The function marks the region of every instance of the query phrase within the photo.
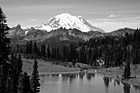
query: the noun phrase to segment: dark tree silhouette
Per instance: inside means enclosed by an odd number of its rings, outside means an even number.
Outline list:
[[[44,57],[46,56],[46,46],[42,44],[41,47],[41,56]]]
[[[109,77],[103,77],[104,83],[107,88],[109,87]]]
[[[6,18],[0,6],[0,65],[4,64],[9,60],[8,56],[10,52],[10,46],[9,48],[10,39],[6,37],[6,34],[8,34],[8,31],[6,30],[9,30],[9,27],[7,26],[5,18]]]
[[[126,62],[124,71],[123,75],[124,79],[129,79],[131,74],[130,67],[130,54],[131,53],[127,52],[126,57]]]
[[[47,51],[47,58],[50,58],[51,57],[50,48],[48,44]]]
[[[9,59],[8,56],[10,52],[10,46],[9,48],[10,40],[10,39],[5,36],[9,33],[8,32],[9,28],[6,23],[6,17],[3,12],[1,6],[0,9],[0,93],[6,93],[7,89],[6,88],[6,82],[8,70],[9,66],[8,68],[8,63]]]
[[[31,85],[31,93],[39,93],[40,90],[39,89],[40,85],[39,80],[38,67],[38,63],[36,57],[35,57],[34,61],[33,70],[30,83]]]
[[[18,91],[18,93],[31,93],[30,84],[30,78],[25,71],[23,75],[22,73],[19,80]]]

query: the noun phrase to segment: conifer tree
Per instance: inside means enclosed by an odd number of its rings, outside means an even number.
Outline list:
[[[7,89],[6,91],[6,82],[8,70],[8,63],[7,63],[9,59],[8,56],[10,52],[10,46],[9,48],[10,39],[5,36],[9,33],[8,32],[9,28],[6,23],[6,17],[3,12],[1,6],[0,9],[0,93],[6,93]]]
[[[130,53],[131,52],[127,51],[126,58],[126,63],[123,76],[124,76],[124,79],[129,79],[131,74],[130,69]]]
[[[46,46],[42,44],[41,47],[41,56],[45,57],[46,53]]]
[[[23,65],[20,53],[18,56],[17,62],[18,60],[18,74],[19,76],[22,71],[22,65]]]
[[[10,46],[9,48],[10,39],[6,37],[6,34],[8,34],[8,31],[6,30],[9,30],[9,27],[7,26],[5,18],[6,18],[1,8],[0,9],[0,65],[4,64],[9,60],[8,56],[10,52]]]
[[[13,84],[14,84],[14,80],[12,76],[12,72],[13,74],[11,67],[8,71],[6,85],[6,89],[7,93],[15,93],[15,88]]]
[[[29,54],[32,54],[33,52],[32,53],[33,49],[32,41],[30,41],[29,46]]]
[[[50,48],[48,44],[47,51],[47,57],[50,58],[51,57]]]
[[[17,54],[16,51],[13,51],[11,53],[10,65],[11,66],[10,69],[9,69],[8,74],[9,74],[9,77],[8,78],[10,78],[10,80],[8,82],[11,82],[11,85],[10,86],[13,87],[14,92],[17,93],[17,88],[18,88],[18,79],[19,79],[19,75],[20,75],[20,73],[23,71],[21,69],[22,69],[22,61],[20,56],[17,56]],[[9,85],[8,85],[9,86]]]
[[[27,41],[26,45],[26,49],[25,54],[29,54],[29,42]]]
[[[40,90],[39,89],[40,85],[39,80],[38,67],[38,63],[36,57],[35,57],[34,61],[33,70],[31,78],[31,83],[30,81],[31,87],[31,93],[39,93]]]
[[[21,74],[19,81],[18,89],[18,93],[31,93],[30,84],[30,78],[25,71],[23,75]]]
[[[131,75],[130,70],[130,62],[127,62],[127,63],[124,70],[124,79],[129,79],[130,77],[130,73]]]
[[[37,55],[38,54],[38,50],[37,45],[38,44],[34,43],[33,50],[34,51],[32,51],[34,55]]]

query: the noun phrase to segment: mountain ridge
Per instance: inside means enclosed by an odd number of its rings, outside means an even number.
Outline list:
[[[86,41],[92,38],[100,37],[111,36],[123,36],[127,33],[132,34],[134,33],[135,29],[127,28],[122,28],[109,33],[104,33],[97,31],[95,31],[83,32],[77,29],[70,29],[60,28],[56,30],[53,30],[49,32],[45,31],[47,30],[42,30],[36,29],[32,27],[29,29],[22,29],[21,26],[18,25],[17,27],[14,27],[9,30],[9,37],[13,39],[18,41],[19,42],[34,40],[38,41],[38,42],[51,41],[51,39],[53,43],[54,39],[56,41],[71,41],[73,42]]]
[[[82,41],[86,41],[92,38],[100,37],[111,36],[116,36],[118,37],[123,36],[127,33],[132,34],[134,33],[135,29],[128,28],[124,28],[113,31],[114,32],[105,33],[99,28],[95,27],[91,25],[84,19],[80,16],[80,17],[73,16],[69,14],[60,14],[49,20],[48,24],[44,24],[41,26],[45,26],[50,29],[48,26],[49,25],[56,29],[51,29],[51,31],[47,31],[46,29],[39,29],[39,25],[38,27],[33,27],[25,29],[22,29],[21,25],[17,25],[17,26],[10,29],[9,32],[8,37],[10,37],[13,41],[21,43],[25,41],[35,40],[35,41],[39,42],[43,42],[50,41],[48,42],[66,41],[77,42]],[[94,29],[94,31],[90,30],[91,31],[85,31],[87,32],[82,31],[76,27],[75,26],[75,20],[72,19],[76,19],[78,24],[80,24],[88,26],[92,29]],[[58,24],[61,23],[63,24]],[[62,19],[63,18],[65,19]],[[81,23],[78,23],[79,22]],[[80,26],[81,28],[81,25]]]

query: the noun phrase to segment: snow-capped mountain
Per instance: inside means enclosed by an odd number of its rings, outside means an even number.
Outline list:
[[[103,30],[97,27],[93,26],[89,23],[83,18],[80,16],[74,16],[67,13],[63,13],[59,15],[58,15],[53,18],[52,18],[45,24],[40,25],[42,26],[36,26],[35,29],[45,30],[49,31],[58,29],[62,27],[63,28],[70,29],[74,29],[74,28],[79,30],[83,32],[91,31],[95,31],[104,32]]]
[[[33,41],[49,43],[55,43],[61,41],[79,42],[86,41],[92,38],[108,36],[124,36],[126,32],[127,33],[132,33],[135,31],[132,29],[127,28],[123,29],[117,30],[113,32],[109,33],[102,33],[105,32],[101,29],[93,26],[86,21],[86,20],[79,16],[78,17],[70,15],[71,14],[64,13],[59,15],[58,15],[53,18],[51,18],[48,22],[48,23],[42,25],[37,27],[33,27],[25,29],[23,29],[22,30],[21,25],[17,25],[17,26],[10,29],[8,37],[10,37],[11,38],[13,42],[23,43],[27,41],[33,40]]]

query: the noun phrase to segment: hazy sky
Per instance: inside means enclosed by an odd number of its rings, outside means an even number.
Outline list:
[[[81,16],[85,19],[90,23],[95,26],[99,27],[105,30],[106,31],[110,31],[125,27],[138,28],[140,27],[140,0],[0,0],[0,5],[2,8],[4,12],[7,17],[8,24],[10,27],[15,26],[18,24],[21,24],[23,28],[24,28],[32,26],[40,25],[43,23],[47,23],[48,19],[62,13],[69,13],[73,15],[80,16]]]

